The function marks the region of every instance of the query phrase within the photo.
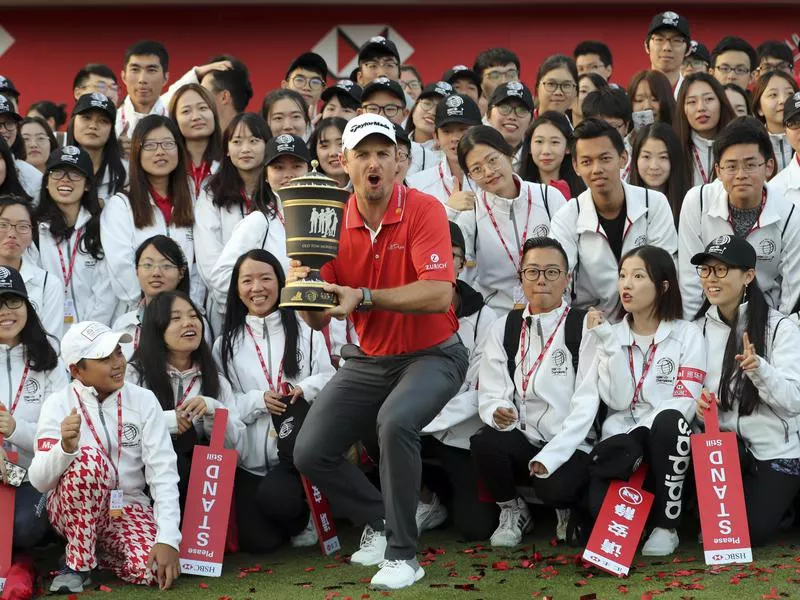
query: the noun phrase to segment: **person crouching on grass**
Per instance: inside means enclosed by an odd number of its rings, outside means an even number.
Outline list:
[[[130,334],[114,332],[103,324],[87,321],[73,325],[61,341],[61,355],[73,378],[71,385],[47,398],[43,407],[36,435],[35,453],[29,472],[31,482],[36,489],[47,494],[47,511],[55,530],[67,540],[64,568],[54,578],[50,590],[54,592],[79,593],[89,584],[91,571],[98,566],[110,569],[117,577],[129,583],[150,585],[156,582],[162,590],[170,587],[179,574],[180,516],[176,457],[161,406],[153,393],[125,381],[126,361],[119,343],[132,341]]]

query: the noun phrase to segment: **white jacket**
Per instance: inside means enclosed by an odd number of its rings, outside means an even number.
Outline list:
[[[120,391],[122,398],[123,435],[119,473],[119,485],[123,492],[125,504],[150,505],[150,496],[153,500],[156,529],[156,543],[165,543],[179,550],[181,538],[179,527],[180,515],[176,458],[161,407],[152,392],[127,382]],[[112,394],[102,404],[98,402],[96,391],[76,380],[60,391],[48,397],[42,409],[36,436],[36,452],[28,472],[32,485],[42,493],[53,490],[73,460],[80,455],[80,447],[97,447],[97,442],[80,410],[75,393],[79,394],[98,436],[116,465],[118,449],[117,393]],[[65,453],[61,444],[61,423],[74,407],[82,417],[79,450],[72,454]],[[145,492],[145,486],[149,486],[149,497]]]
[[[209,274],[207,284],[214,300],[219,310],[224,313],[228,291],[234,266],[240,256],[252,249],[261,248],[271,252],[281,263],[286,274],[288,272],[289,260],[286,254],[286,236],[284,226],[279,218],[266,215],[260,211],[255,211],[243,219],[235,226],[230,238],[220,253]]]
[[[794,204],[800,203],[800,162],[796,154],[791,161],[787,164],[786,168],[779,172],[769,183],[771,189],[775,190],[776,196]]]
[[[532,445],[541,448],[534,459],[547,467],[548,475],[553,473],[571,457],[576,450],[589,451],[592,425],[599,405],[594,339],[585,330],[582,336],[578,372],[573,369],[572,357],[565,342],[565,322],[562,322],[551,345],[535,373],[531,375],[524,402],[526,427],[523,433]],[[563,302],[560,307],[548,313],[531,315],[529,306],[523,311],[523,319],[530,317],[531,321],[526,339],[526,364],[522,365],[522,344],[520,343],[515,359],[516,368],[513,383],[509,375],[506,352],[503,343],[507,317],[496,320],[489,333],[480,367],[479,404],[480,417],[486,425],[502,431],[509,431],[520,427],[519,420],[503,429],[496,424],[493,417],[495,410],[502,407],[513,409],[519,414],[522,390],[523,368],[530,369],[567,308]]]
[[[40,197],[43,175],[37,168],[26,162],[15,158],[15,165],[20,183],[24,190],[32,199],[33,206],[39,206]]]
[[[229,364],[229,375],[239,415],[246,426],[242,451],[239,458],[241,467],[254,474],[263,476],[272,467],[278,464],[277,432],[273,426],[271,416],[266,407],[264,396],[269,388],[251,337],[244,327],[236,339],[234,346],[233,359]],[[299,329],[298,348],[300,352],[299,373],[297,377],[282,376],[282,381],[302,388],[306,402],[312,403],[335,372],[330,360],[323,335],[310,329],[298,318]],[[284,351],[285,338],[279,310],[263,318],[247,315],[246,320],[252,331],[273,382],[276,386]],[[222,340],[221,336],[214,344],[214,356],[221,373],[223,373]]]
[[[760,216],[754,228],[747,236],[747,241],[755,248],[757,256],[756,271],[758,282],[770,306],[788,315],[800,296],[800,210],[770,182],[766,182],[767,198]],[[679,224],[679,278],[685,318],[694,318],[702,303],[703,298],[701,282],[694,266],[690,262],[693,255],[704,251],[707,244],[721,235],[735,235],[730,219],[728,195],[720,181],[711,184],[690,189],[683,202]]]
[[[238,415],[232,389],[229,382],[219,373],[220,390],[216,399],[205,394],[202,385],[202,376],[199,366],[195,365],[186,371],[181,372],[168,364],[167,373],[171,384],[173,396],[178,403],[184,394],[187,394],[186,402],[200,395],[204,399],[207,409],[205,414],[194,421],[194,427],[200,437],[207,440],[211,437],[214,421],[215,411],[219,408],[224,408],[228,410],[228,418],[225,433],[224,444],[226,448],[235,449],[240,455],[243,450],[243,436],[245,427]],[[162,411],[171,437],[178,435],[177,417],[175,409]],[[132,363],[128,366],[125,376],[126,380],[139,386],[143,386],[141,374],[136,364]]]
[[[745,372],[758,391],[761,402],[750,415],[739,415],[737,398],[731,411],[719,411],[720,430],[737,432],[758,461],[770,460],[778,458],[800,458],[800,433],[798,429],[798,417],[800,413],[800,332],[792,321],[775,310],[770,310],[766,339],[766,356],[760,358],[757,370]],[[716,306],[712,306],[697,323],[703,328],[708,356],[708,370],[705,387],[718,394],[725,350],[731,328],[721,320]],[[741,340],[744,332],[747,303],[740,305],[736,340]]]
[[[195,205],[195,221],[193,232],[195,243],[197,266],[198,271],[206,285],[210,286],[213,269],[225,246],[231,238],[235,228],[247,215],[246,210],[243,205],[223,209],[213,204],[213,193],[206,188],[202,188]]]
[[[656,347],[649,370],[642,385],[636,405],[632,405],[635,389],[642,375],[650,348],[641,348],[636,344],[627,317],[613,326],[607,322],[593,329],[599,341],[597,353],[600,399],[607,404],[609,410],[602,427],[602,439],[641,427],[650,428],[656,416],[664,410],[675,409],[682,413],[687,422],[691,422],[695,413],[695,402],[701,391],[706,370],[706,353],[700,329],[688,320],[661,321],[652,341]],[[630,352],[633,357],[633,374],[630,367]]]
[[[80,247],[77,251],[68,288],[65,287],[65,299],[71,300],[75,310],[74,322],[91,320],[110,325],[118,301],[111,289],[110,279],[105,258],[98,260]],[[71,257],[78,239],[77,232],[82,230],[90,219],[90,213],[82,207],[75,224],[75,228],[70,238],[57,244],[50,231],[50,223],[39,223],[39,249],[41,266],[46,270],[51,278],[59,280],[65,286],[64,269],[69,273]],[[73,323],[63,323],[63,329],[58,332],[59,339]]]
[[[195,181],[189,173],[187,176],[189,184],[190,193],[192,197],[193,203],[196,203],[201,194],[205,191],[208,184],[212,176],[217,173],[220,167],[220,161],[214,160],[211,164],[209,172],[200,182],[199,191],[196,191]]]
[[[793,149],[790,144],[785,133],[779,133],[777,134],[769,133],[770,140],[775,154],[775,160],[776,164],[775,168],[777,173],[786,168],[790,163],[794,153]]]
[[[615,320],[619,305],[617,260],[604,232],[600,226],[591,190],[587,189],[578,196],[577,201],[570,201],[553,218],[551,236],[560,242],[566,252],[572,277],[570,285],[573,306],[586,309],[593,306],[603,311],[607,318]],[[659,192],[623,183],[626,201],[627,223],[623,238],[622,256],[632,249],[648,244],[661,247],[675,258],[677,251],[678,241],[671,207],[666,197]]]
[[[438,163],[439,157],[433,151],[426,149],[423,145],[411,140],[410,166],[407,173],[407,177],[416,173],[424,170]]]
[[[64,308],[65,294],[61,278],[42,269],[23,257],[19,271],[25,284],[29,300],[37,314],[46,332],[52,335],[60,340],[64,323]]]
[[[520,286],[517,272],[520,261],[520,253],[526,237],[547,236],[550,232],[551,220],[567,202],[556,188],[542,184],[526,182],[513,175],[520,187],[519,195],[511,200],[481,191],[478,195],[474,211],[463,211],[455,220],[462,230],[469,250],[470,246],[474,248],[474,255],[467,254],[468,260],[475,260],[475,274],[474,287],[483,294],[487,304],[501,315],[514,308],[514,291]],[[501,240],[486,208],[488,203],[505,244]],[[531,201],[531,209],[528,213],[529,197]],[[509,251],[514,261],[512,265]]]
[[[149,195],[154,221],[153,225],[140,229],[135,226],[129,198],[126,194],[121,193],[113,196],[109,199],[101,214],[101,238],[110,275],[112,291],[128,311],[140,301],[141,291],[136,271],[135,251],[142,242],[155,235],[162,234],[174,239],[181,248],[190,267],[190,271],[194,271],[194,254],[193,233],[191,227],[178,227],[173,224],[168,226],[161,211]],[[204,294],[200,278],[192,277],[192,297],[199,306],[203,306]]]
[[[36,430],[43,403],[48,396],[68,386],[67,372],[59,359],[58,365],[50,371],[39,371],[29,370],[19,401],[13,414],[16,424],[14,431],[5,438],[5,446],[7,450],[19,453],[18,464],[27,468],[33,460]],[[0,344],[0,390],[6,410],[10,410],[17,394],[25,367],[25,349],[22,343],[12,347]]]
[[[408,187],[417,189],[436,198],[445,205],[446,212],[449,220],[454,221],[462,213],[446,205],[450,196],[455,190],[455,180],[446,158],[443,158],[439,163],[424,170],[407,177],[406,182]],[[468,176],[464,175],[461,182],[461,191],[473,191],[477,195],[480,191]]]
[[[123,132],[132,139],[134,130],[139,121],[146,116],[155,114],[157,115],[168,116],[168,109],[171,98],[179,88],[188,83],[199,83],[194,67],[176,81],[156,100],[149,113],[145,114],[136,112],[130,97],[126,96],[122,103],[117,110],[115,125],[115,134],[119,137]]]
[[[113,195],[112,190],[112,179],[110,170],[107,166],[100,181],[97,185],[97,191],[98,199],[104,204],[107,200],[107,199]],[[124,186],[127,186],[129,181],[128,174],[129,176],[129,162],[122,158],[122,163],[126,174]]]
[[[693,167],[692,177],[693,185],[696,186],[712,181],[714,177],[714,163],[713,146],[714,140],[709,140],[700,136],[692,130],[691,135],[691,142],[697,152],[697,157],[691,148],[687,149],[691,156]],[[705,181],[702,174],[705,173]],[[700,161],[698,164],[698,156]]]

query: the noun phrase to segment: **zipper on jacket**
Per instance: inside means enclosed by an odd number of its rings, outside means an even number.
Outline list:
[[[7,402],[9,403],[8,407],[9,411],[11,408],[11,404],[14,400],[12,396],[12,385],[11,378],[12,380],[11,363],[11,351],[9,348],[6,352],[7,364],[7,371],[8,391]]]
[[[262,321],[262,335],[267,344],[268,364],[268,368],[272,369],[272,351],[266,317]],[[269,419],[267,425],[267,429],[264,446],[265,466],[267,472],[271,471],[269,460],[269,449],[268,451],[270,429],[273,428],[272,416],[268,412]],[[275,383],[277,386],[277,378]]]
[[[103,408],[104,408],[104,404],[98,401],[98,411],[101,422],[107,439],[109,457],[112,451],[111,438],[107,426]]]
[[[76,323],[81,321],[80,316],[77,309],[77,304],[75,296],[74,287],[74,273],[70,273],[69,289],[72,299],[72,305],[75,316],[74,319]],[[67,240],[67,257],[71,256],[72,251],[70,247],[71,238]],[[78,241],[76,238],[76,244]],[[73,267],[74,269],[74,262]]]

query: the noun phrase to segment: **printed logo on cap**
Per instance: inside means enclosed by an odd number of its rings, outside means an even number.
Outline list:
[[[348,92],[353,88],[354,84],[354,82],[350,80],[339,80],[341,81],[337,82],[336,87],[337,87],[344,90]]]
[[[371,43],[376,43],[385,44],[387,40],[384,36],[374,36],[369,39],[370,44]]]
[[[448,96],[453,93],[453,89],[451,85],[446,82],[440,81],[436,83],[434,91],[436,93],[444,96]]]
[[[98,323],[94,323],[87,326],[81,331],[81,335],[87,339],[91,342],[93,342],[102,334],[111,331],[108,327],[102,324]]]
[[[672,11],[668,11],[662,14],[662,23],[673,27],[677,27],[680,18],[678,14]]]
[[[384,76],[382,76],[373,80],[374,85],[375,84],[384,85],[390,85],[391,81],[390,79]]]
[[[280,134],[276,139],[277,148],[278,152],[294,152],[295,150],[294,138],[290,135],[286,134]]]
[[[447,108],[446,112],[447,116],[463,116],[464,112],[464,102],[462,98],[457,95],[453,95],[446,98],[445,103]]]
[[[10,102],[4,97],[0,97],[0,111],[8,112],[12,110],[11,109]]]
[[[731,241],[731,236],[727,235],[722,235],[714,239],[709,246],[707,252],[711,254],[724,254],[727,246]]]
[[[0,88],[7,87],[8,87],[8,80],[4,76],[0,76]]]
[[[66,155],[74,156],[80,154],[80,150],[77,146],[69,145],[62,148],[62,153]]]
[[[469,69],[467,66],[463,65],[457,65],[450,69],[454,72],[464,71]]]
[[[521,98],[523,97],[524,88],[522,83],[516,81],[512,82],[507,82],[506,87],[507,96],[515,96]]]
[[[694,40],[691,40],[690,45],[690,54],[694,54],[697,50],[698,46],[698,42]]]
[[[0,267],[0,279],[4,280],[9,278],[10,277],[11,273],[8,268],[1,266]]]
[[[98,108],[107,109],[108,99],[106,96],[101,93],[95,92],[91,94],[90,106]]]

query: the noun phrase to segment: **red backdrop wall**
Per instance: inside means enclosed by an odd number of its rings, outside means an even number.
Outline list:
[[[418,66],[425,80],[434,80],[455,63],[472,64],[475,54],[490,46],[507,46],[521,55],[523,81],[531,83],[541,59],[555,52],[570,52],[580,39],[601,39],[610,45],[615,58],[615,82],[626,83],[634,72],[650,65],[643,49],[643,40],[651,15],[668,7],[657,3],[579,5],[567,2],[556,7],[523,5],[465,6],[383,5],[377,0],[374,7],[286,6],[236,6],[88,8],[56,9],[4,9],[0,15],[0,25],[16,40],[0,57],[0,74],[10,77],[22,92],[21,109],[40,99],[58,100],[72,106],[71,85],[75,72],[87,62],[102,62],[120,71],[126,45],[146,37],[164,41],[170,53],[172,79],[217,53],[230,53],[242,59],[249,66],[256,95],[249,108],[256,111],[265,93],[278,85],[293,57],[314,47],[335,25],[375,25],[362,30],[377,33],[389,26],[414,48],[408,62]],[[741,35],[755,45],[767,39],[789,40],[797,50],[799,23],[790,17],[795,11],[791,6],[707,3],[703,5],[670,7],[689,17],[693,36],[711,48],[724,34]],[[355,55],[344,39],[337,41],[340,69]]]

